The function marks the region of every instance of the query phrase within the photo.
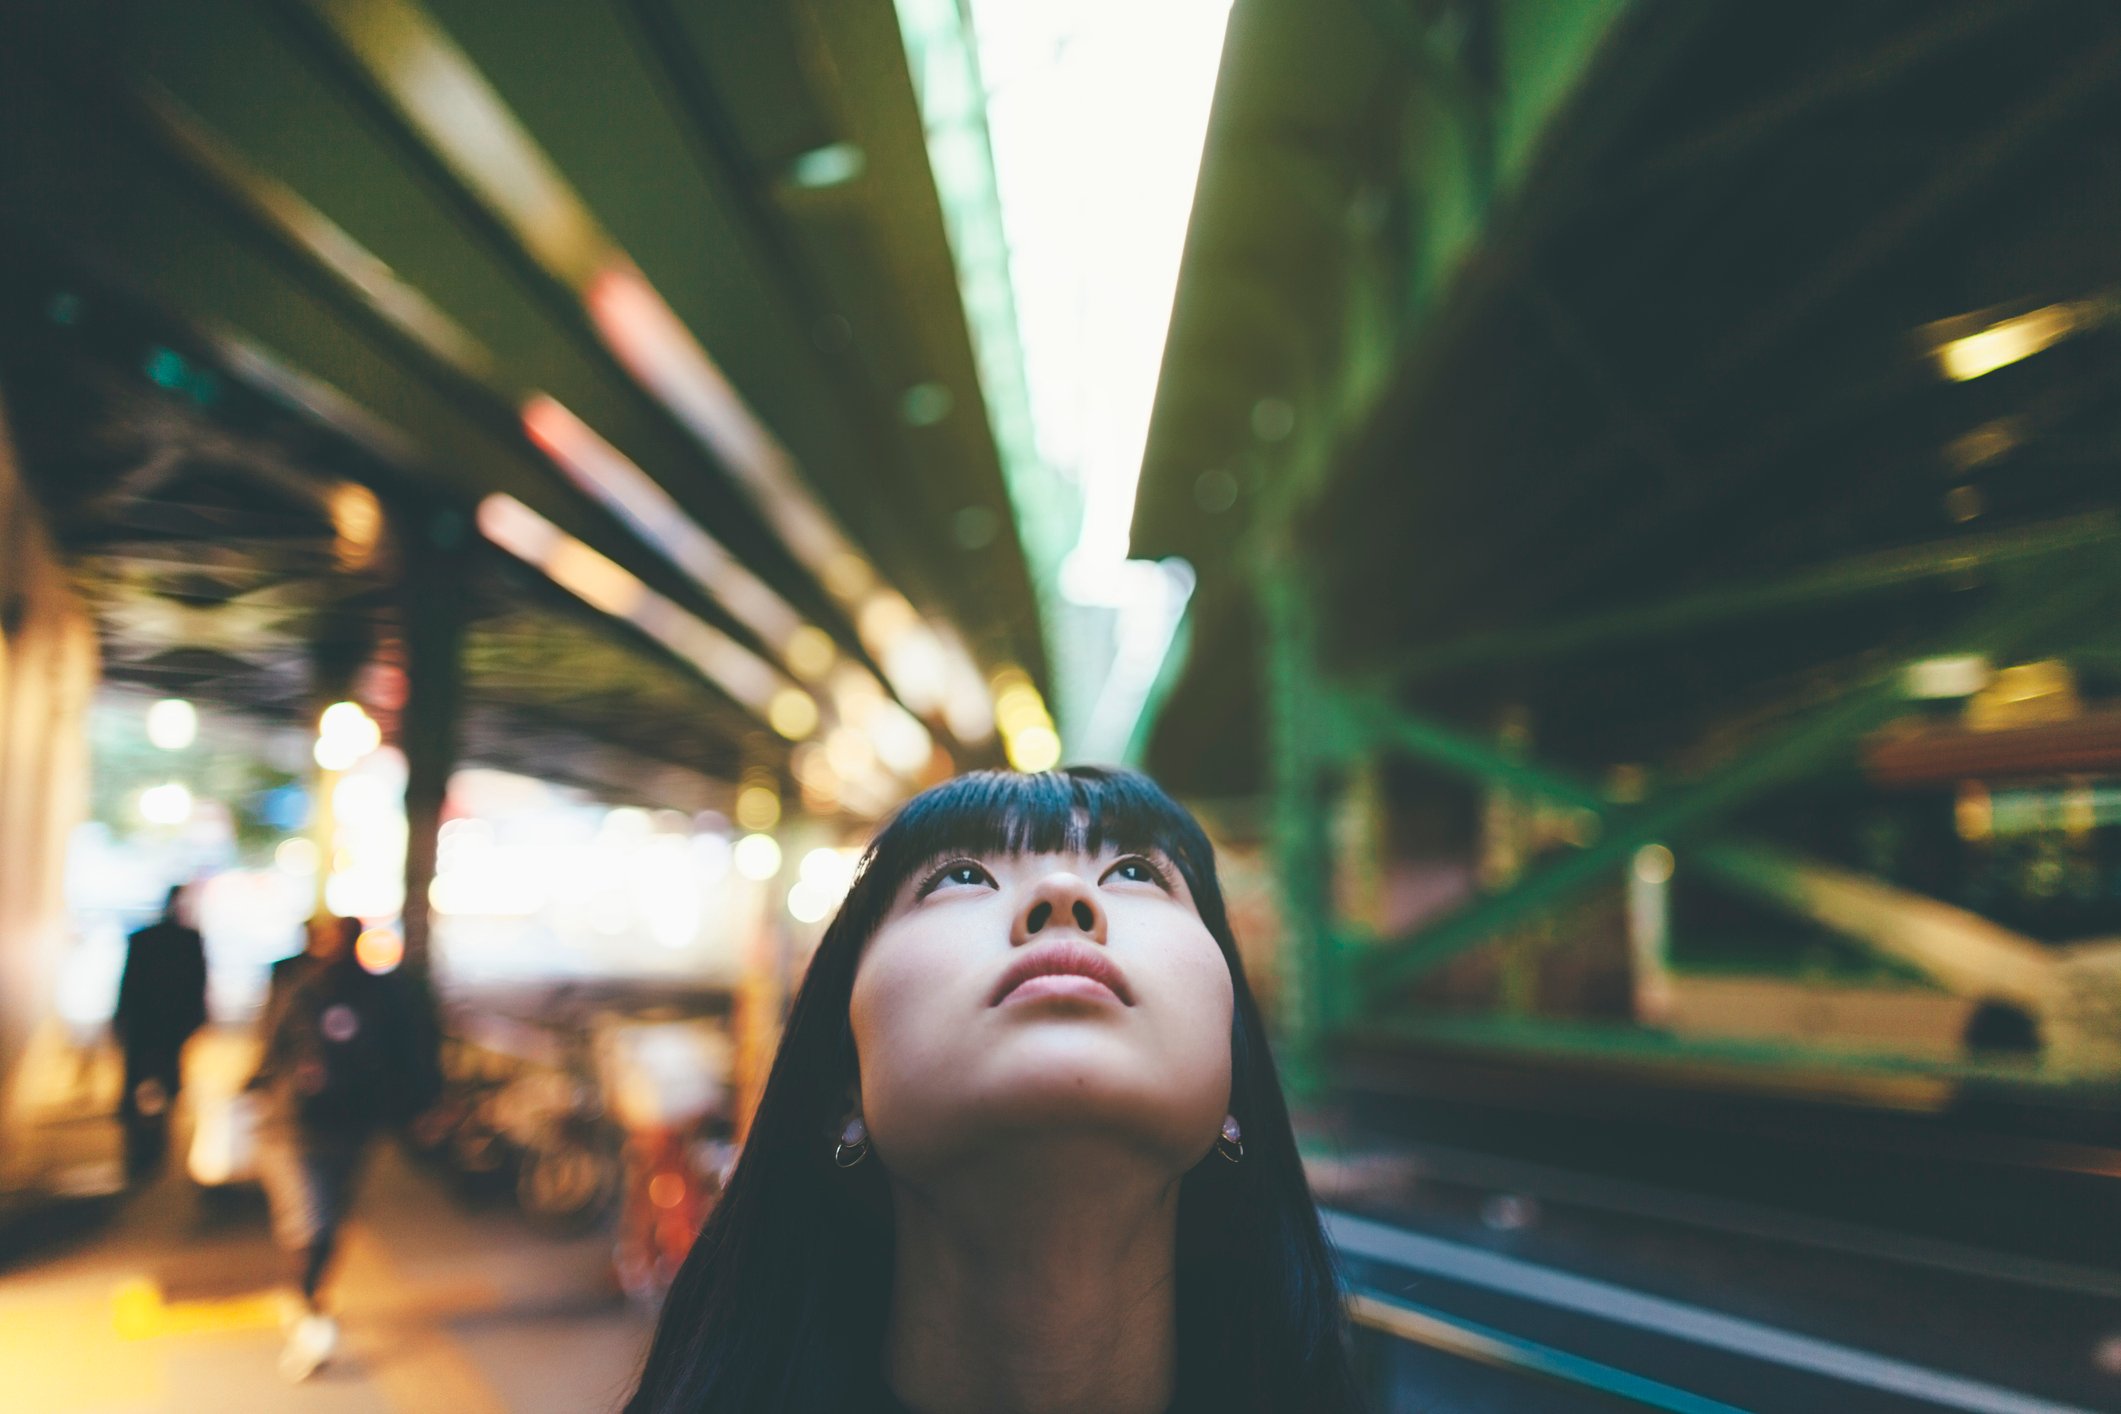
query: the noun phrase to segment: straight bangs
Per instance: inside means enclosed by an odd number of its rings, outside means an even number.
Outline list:
[[[841,912],[843,925],[862,939],[872,934],[905,884],[926,867],[956,856],[1123,852],[1159,852],[1178,869],[1212,933],[1229,949],[1211,843],[1189,813],[1149,779],[1132,772],[1078,766],[1067,771],[1030,774],[999,771],[970,772],[916,796],[882,829],[864,856]]]

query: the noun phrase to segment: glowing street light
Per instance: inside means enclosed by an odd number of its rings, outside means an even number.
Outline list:
[[[197,714],[192,704],[186,700],[173,698],[158,701],[149,708],[146,717],[146,730],[150,743],[162,750],[177,751],[190,746],[196,738]]]
[[[150,824],[165,826],[178,826],[190,819],[194,804],[193,796],[188,787],[179,782],[171,781],[143,790],[138,801],[138,809],[142,818]]]
[[[313,749],[313,756],[318,765],[327,771],[345,771],[381,745],[381,729],[358,704],[344,700],[327,708],[320,718],[318,736]]]
[[[733,852],[733,860],[738,871],[744,878],[762,882],[772,878],[780,871],[782,854],[779,844],[770,834],[754,833],[745,836],[737,842]]]

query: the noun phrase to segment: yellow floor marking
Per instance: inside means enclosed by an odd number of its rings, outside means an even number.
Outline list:
[[[491,1281],[458,1278],[432,1284],[410,1282],[382,1244],[356,1224],[346,1234],[336,1286],[346,1294],[348,1343],[363,1354],[365,1373],[394,1408],[410,1413],[446,1409],[453,1414],[508,1414],[501,1398],[442,1324],[452,1316],[496,1308],[502,1295]],[[140,1356],[114,1364],[100,1353],[91,1358],[51,1360],[54,1347],[83,1346],[81,1318],[88,1315],[88,1327],[116,1337],[119,1350],[166,1338],[188,1338],[278,1330],[290,1297],[282,1291],[263,1291],[210,1300],[168,1301],[154,1280],[138,1276],[119,1285],[109,1298],[107,1322],[81,1311],[55,1307],[44,1310],[34,1332],[12,1320],[0,1338],[0,1368],[46,1371],[49,1387],[20,1407],[59,1414],[126,1403],[155,1403],[163,1394],[158,1361]],[[5,1358],[18,1343],[24,1359]],[[9,1389],[10,1396],[26,1396],[19,1384]],[[88,1371],[100,1372],[102,1378],[83,1380]]]
[[[222,1299],[165,1302],[161,1289],[149,1278],[138,1278],[125,1282],[114,1292],[111,1303],[112,1325],[122,1340],[140,1341],[170,1336],[188,1336],[278,1329],[287,1306],[285,1295],[273,1291],[250,1293]]]

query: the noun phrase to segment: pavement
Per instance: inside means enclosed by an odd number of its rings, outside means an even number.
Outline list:
[[[532,1230],[504,1204],[467,1208],[442,1180],[382,1144],[370,1162],[328,1294],[343,1327],[342,1354],[309,1383],[291,1387],[276,1374],[289,1267],[268,1237],[265,1205],[253,1187],[202,1192],[173,1163],[157,1181],[122,1198],[61,1198],[16,1224],[17,1240],[0,1255],[0,1414],[247,1414],[252,1411],[376,1414],[445,1410],[455,1414],[574,1414],[615,1409],[628,1391],[651,1329],[650,1318],[620,1298],[609,1273],[609,1236],[555,1239]],[[99,1172],[116,1156],[116,1126],[93,1114],[75,1114],[57,1128],[70,1171]]]

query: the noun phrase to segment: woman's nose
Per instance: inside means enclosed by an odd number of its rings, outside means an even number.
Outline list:
[[[1012,930],[1012,944],[1021,946],[1060,932],[1075,932],[1100,945],[1106,942],[1106,919],[1093,891],[1081,878],[1071,873],[1057,872],[1042,879],[1033,890],[1018,914]]]

